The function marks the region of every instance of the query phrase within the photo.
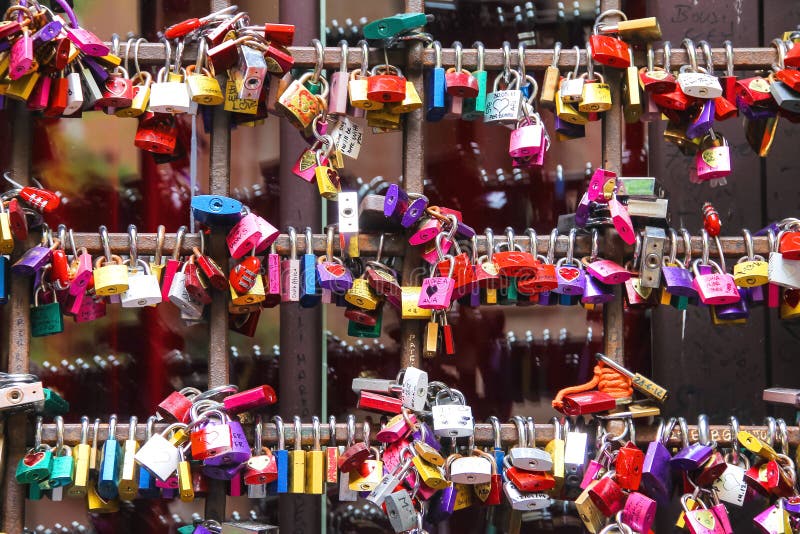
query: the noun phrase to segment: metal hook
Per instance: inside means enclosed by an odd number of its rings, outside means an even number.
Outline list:
[[[312,39],[312,45],[315,50],[316,62],[311,81],[316,84],[319,80],[322,70],[324,67],[324,49],[322,45],[320,40],[315,38],[316,39]]]
[[[664,41],[663,46],[663,59],[664,65],[663,67],[665,71],[669,73],[671,69],[671,45],[670,41]]]
[[[688,268],[691,264],[692,258],[692,254],[691,235],[687,229],[681,228],[680,230],[684,244],[684,265]]]
[[[551,229],[549,244],[547,255],[547,263],[553,264],[555,259],[555,251],[557,242],[558,234],[558,229],[556,228]]]
[[[54,419],[56,426],[57,439],[56,446],[56,456],[58,456],[62,450],[64,446],[64,421],[62,415],[56,415]]]
[[[347,418],[347,435],[346,444],[348,448],[352,446],[355,442],[356,420],[354,414],[349,414]]]
[[[185,39],[178,40],[175,53],[175,62],[173,66],[173,73],[179,74],[181,70],[182,58],[183,53],[185,45]]]
[[[137,73],[141,72],[139,61],[139,47],[142,42],[148,42],[147,39],[141,37],[136,40],[134,50],[134,63]]]
[[[597,228],[593,228],[591,232],[591,242],[590,261],[596,261],[599,251],[599,232]]]
[[[376,257],[375,261],[380,262],[382,258],[383,249],[384,245],[385,236],[384,232],[379,235],[379,242],[378,247],[376,253]]]
[[[535,259],[538,254],[538,237],[536,231],[531,226],[525,231],[529,238],[529,250]]]
[[[180,257],[180,253],[182,248],[183,240],[187,230],[186,226],[182,225],[177,231],[176,236],[176,240],[175,247],[172,253],[172,258],[177,261]]]
[[[786,47],[785,43],[781,38],[776,38],[771,41],[771,45],[775,46],[777,53],[777,65],[780,70],[785,69],[784,59],[785,61]]]
[[[108,233],[107,229],[105,225],[101,225],[99,228],[99,232],[104,253],[107,262],[112,262],[111,252]]]
[[[455,52],[455,71],[457,74],[460,73],[463,65],[463,56],[462,58],[463,50],[462,43],[459,41],[454,41],[452,46]]]
[[[694,42],[689,37],[683,39],[682,44],[686,51],[688,56],[689,61],[689,65],[692,72],[698,72],[697,65],[697,60]]]
[[[341,40],[339,43],[341,57],[340,62],[340,72],[347,74],[348,57],[349,53],[349,48],[348,44],[346,40]]]
[[[699,47],[703,53],[706,64],[707,73],[713,75],[714,70],[713,63],[713,57],[709,43],[705,40],[701,40],[698,44],[698,48]]]
[[[276,426],[278,444],[277,442],[278,450],[285,450],[285,429],[283,421],[281,417],[276,415],[271,418],[271,420]]]
[[[135,38],[130,37],[126,43],[126,47],[124,59],[124,67],[126,71],[130,72],[129,65],[129,60],[130,50],[132,46],[135,42]]]
[[[575,65],[572,74],[573,74],[573,78],[577,78],[579,75],[579,69],[581,61],[581,57],[580,55],[581,49],[577,45],[572,47],[575,54]]]
[[[165,240],[166,230],[164,225],[159,225],[157,229],[157,236],[156,247],[154,255],[154,263],[158,265],[162,264],[161,263],[164,242]],[[202,249],[201,247],[201,252],[203,252]]]
[[[723,42],[723,46],[725,50],[726,60],[726,76],[733,77],[734,75],[734,56],[732,43],[729,39]]]
[[[130,267],[133,271],[137,268],[138,256],[138,244],[137,242],[138,234],[136,226],[134,224],[130,224],[128,227],[129,248],[130,254]]]
[[[731,449],[732,457],[732,462],[735,466],[739,464],[739,448],[737,442],[737,436],[739,432],[739,426],[738,419],[734,416],[730,416],[729,420],[729,424],[731,428],[731,432],[730,441],[732,445]]]
[[[518,70],[520,75],[520,79],[524,80],[526,76],[525,59],[525,45],[521,40],[518,45],[517,55],[518,61]]]
[[[702,259],[701,263],[704,265],[708,265],[709,263],[710,248],[708,232],[704,229],[701,229],[702,251],[701,257]]]
[[[476,71],[481,71],[485,70],[485,48],[484,44],[480,41],[475,41],[471,46],[476,49],[477,53],[477,64]]]
[[[506,84],[508,84],[510,80],[511,65],[510,64],[510,44],[508,41],[504,41],[502,45],[503,65],[503,79]]]
[[[297,236],[295,228],[289,225],[288,230],[288,234],[290,242],[290,259],[297,259]]]
[[[587,81],[595,80],[594,72],[594,68],[592,56],[592,50],[590,42],[587,40],[585,45],[586,51],[587,80]]]
[[[206,40],[203,38],[199,40],[196,62],[195,63],[195,72],[200,71],[203,65],[207,47]]]
[[[653,71],[655,66],[654,51],[651,43],[647,43],[647,48],[646,52],[647,56],[647,71]]]
[[[70,244],[74,258],[76,258],[76,260],[78,256],[77,249],[75,243],[73,230],[70,228],[68,231],[68,236]]]
[[[360,46],[362,55],[361,64],[361,76],[368,76],[369,62],[369,48],[368,44],[366,40],[360,40],[358,44]]]
[[[36,424],[34,444],[34,450],[38,450],[42,444],[43,420],[43,416],[37,416],[36,420]]]
[[[560,41],[555,41],[553,48],[553,59],[550,66],[557,68],[560,60],[560,54],[562,49],[562,45]]]
[[[307,226],[304,231],[305,241],[305,254],[313,254],[313,233],[311,227]]]
[[[165,48],[165,63],[164,67],[167,72],[170,70],[170,65],[172,52],[172,48],[169,40],[162,36],[161,40],[164,44]],[[138,69],[138,62],[137,64],[137,71]]]
[[[329,415],[329,440],[330,446],[336,447],[336,417],[333,415]]]

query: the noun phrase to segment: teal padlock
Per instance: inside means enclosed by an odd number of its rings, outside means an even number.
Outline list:
[[[121,460],[121,448],[117,440],[115,435],[117,424],[117,418],[116,414],[112,414],[109,419],[108,436],[102,450],[102,459],[98,476],[97,491],[98,495],[104,500],[109,501],[117,498],[119,494],[118,487],[120,478]]]
[[[37,406],[37,412],[47,416],[63,415],[69,411],[69,402],[53,391],[48,388],[42,388],[44,396],[44,401],[41,408]]]
[[[462,111],[462,119],[471,121],[483,118],[486,107],[487,83],[487,71],[484,70],[484,46],[482,42],[476,41],[472,46],[477,49],[478,59],[476,70],[472,72],[472,76],[477,80],[479,92],[476,98],[468,98],[464,100]]]
[[[54,301],[50,303],[39,305],[39,293],[43,290],[40,286],[34,294],[34,305],[30,308],[31,336],[36,337],[42,337],[63,332],[64,328],[60,305],[56,299],[54,291]]]
[[[38,483],[49,479],[52,467],[53,456],[52,451],[47,445],[40,445],[37,447],[29,450],[25,456],[18,463],[15,475],[16,480],[21,484],[25,484],[38,485]]]
[[[498,290],[499,298],[499,305],[516,305],[518,301],[517,279],[513,277],[507,277],[507,286]]]
[[[374,325],[370,326],[350,320],[348,323],[348,335],[352,337],[369,338],[376,338],[380,337],[382,324],[382,309],[377,309],[377,319]]]
[[[195,530],[195,525],[193,524],[189,524],[178,528],[177,530],[177,534],[193,534]]]
[[[44,492],[45,491],[40,488],[38,483],[31,483],[28,487],[27,499],[33,501],[37,501],[42,499]]]
[[[399,13],[399,14],[381,19],[376,20],[364,26],[363,31],[364,37],[369,40],[381,40],[388,39],[401,34],[406,33],[414,29],[423,27],[428,21],[428,16],[424,13]]]
[[[52,467],[49,481],[51,488],[70,486],[74,482],[75,464],[71,448],[65,445],[61,447],[61,451],[57,450],[53,458]]]

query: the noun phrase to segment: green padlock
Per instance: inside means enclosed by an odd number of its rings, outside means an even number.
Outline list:
[[[515,277],[507,277],[507,286],[498,290],[499,297],[498,302],[501,305],[516,305],[518,300],[517,281]]]
[[[39,445],[38,447],[30,449],[22,459],[18,463],[15,475],[17,482],[24,484],[36,484],[49,479],[51,471],[53,458],[52,450],[46,445]]]
[[[374,326],[370,326],[350,320],[348,323],[348,335],[352,337],[369,338],[376,338],[380,337],[382,324],[382,308],[377,311],[377,319]]]
[[[41,337],[55,334],[63,332],[64,328],[60,305],[56,299],[54,290],[54,301],[47,304],[39,305],[39,294],[42,290],[42,287],[38,287],[34,296],[34,305],[30,308],[31,336],[36,337]]]
[[[57,442],[53,457],[49,479],[49,484],[50,488],[66,487],[74,483],[75,461],[70,447],[64,444],[64,424],[62,415],[59,415],[54,418],[55,420],[57,436]]]
[[[193,534],[196,528],[194,524],[190,524],[179,527],[177,530],[177,534]]]
[[[33,501],[37,501],[42,499],[43,495],[43,490],[40,488],[38,483],[33,483],[28,486],[28,490],[27,499]]]
[[[478,96],[474,98],[468,98],[464,100],[463,105],[461,119],[471,121],[483,118],[486,106],[487,82],[487,71],[484,70],[484,46],[482,42],[476,41],[472,46],[477,49],[478,56],[477,69],[472,72],[472,76],[477,80],[479,91]]]
[[[363,31],[364,37],[369,40],[384,40],[410,31],[414,29],[423,27],[428,21],[427,15],[423,13],[401,13],[393,16],[374,21],[364,26]]]
[[[97,493],[104,501],[109,501],[117,498],[119,494],[119,487],[121,464],[121,448],[115,434],[117,426],[117,418],[116,414],[112,414],[109,419],[108,434],[107,438],[102,450],[102,458],[98,475],[97,489]]]
[[[44,401],[42,405],[37,407],[37,413],[48,416],[62,415],[67,413],[69,410],[69,402],[65,400],[55,392],[47,388],[42,388],[44,396]]]

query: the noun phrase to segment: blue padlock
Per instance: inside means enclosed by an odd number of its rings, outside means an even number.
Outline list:
[[[445,80],[446,71],[442,66],[441,44],[435,40],[433,44],[435,52],[435,66],[428,74],[425,79],[426,111],[426,120],[430,122],[437,122],[443,119],[447,111]]]
[[[198,222],[210,226],[234,226],[243,216],[243,206],[241,202],[235,199],[229,197],[218,195],[199,195],[192,198],[191,207],[194,219]]]
[[[306,227],[305,233],[306,243],[306,252],[301,259],[301,280],[300,297],[299,302],[301,307],[310,308],[319,304],[321,300],[321,290],[317,283],[316,257],[313,252],[312,241],[312,232],[310,227]]]
[[[97,492],[99,496],[105,500],[112,500],[117,498],[119,494],[118,485],[119,485],[121,464],[120,460],[121,456],[121,449],[119,443],[116,439],[115,435],[117,424],[117,416],[113,413],[110,417],[108,429],[108,436],[102,451],[102,459],[99,471],[97,487]]]
[[[0,304],[7,304],[10,292],[9,291],[11,278],[10,277],[10,261],[8,256],[0,256]]]
[[[276,460],[278,478],[267,485],[267,490],[269,494],[280,494],[288,492],[288,480],[289,460],[288,451],[285,447],[285,439],[284,426],[281,417],[275,416],[271,419],[275,423],[278,436],[278,447],[272,453]]]

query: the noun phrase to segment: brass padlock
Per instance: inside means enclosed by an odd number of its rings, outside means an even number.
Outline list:
[[[585,113],[592,112],[601,112],[606,111],[611,108],[612,104],[611,99],[611,94],[609,85],[605,83],[603,76],[600,74],[595,74],[600,80],[599,84],[597,81],[588,80],[584,83],[582,91],[582,97],[578,106],[578,110]],[[587,73],[582,76],[588,76]]]
[[[422,107],[422,102],[414,84],[410,81],[406,81],[406,91],[404,100],[398,103],[392,104],[387,104],[387,109],[394,114],[402,114],[411,112]]]
[[[362,278],[358,278],[353,281],[353,285],[345,292],[344,299],[349,303],[366,310],[375,310],[377,307],[379,302],[378,298],[370,287],[366,279]]]
[[[195,65],[186,66],[186,81],[187,87],[191,100],[200,104],[212,106],[224,103],[224,97],[219,83],[215,77],[213,70],[203,68],[201,73],[196,73]]]
[[[323,157],[327,160],[328,156],[323,154],[322,150],[316,150],[315,155],[317,165],[315,169],[315,177],[319,192],[322,197],[332,201],[337,201],[339,192],[341,192],[341,182],[338,173],[334,167],[322,164]]]
[[[366,116],[368,126],[382,128],[398,129],[400,125],[400,116],[388,110],[388,108],[378,110],[372,109],[367,111]]]
[[[304,83],[312,80],[313,72],[307,72],[297,80],[294,80],[278,99],[275,109],[282,114],[293,126],[304,131],[310,128],[315,117],[321,113],[328,94],[328,84],[324,77],[319,77],[318,80],[322,87],[321,93],[317,95],[312,94]]]
[[[140,116],[146,111],[149,104],[150,91],[150,87],[152,83],[152,77],[150,72],[142,71],[133,76],[132,80],[133,84],[134,96],[131,105],[126,108],[120,108],[115,111],[115,116],[127,118],[136,117]]]
[[[348,91],[350,103],[353,107],[368,110],[378,110],[384,108],[384,103],[372,101],[367,97],[367,77],[361,75],[363,69],[355,69],[350,73],[348,85]]]
[[[251,287],[249,291],[240,295],[236,291],[230,283],[231,302],[232,306],[236,307],[249,306],[262,302],[266,299],[263,277],[260,275],[255,277],[255,284]],[[241,311],[237,310],[236,313],[244,313]]]
[[[555,100],[555,113],[558,118],[569,123],[577,125],[584,125],[588,123],[588,118],[585,114],[581,113],[571,104],[563,102],[560,96],[560,91],[557,90]]]
[[[119,294],[128,290],[128,278],[129,274],[128,267],[124,265],[121,257],[113,254],[109,262],[104,255],[100,257],[96,260],[93,273],[95,293],[99,296],[107,296]]]

